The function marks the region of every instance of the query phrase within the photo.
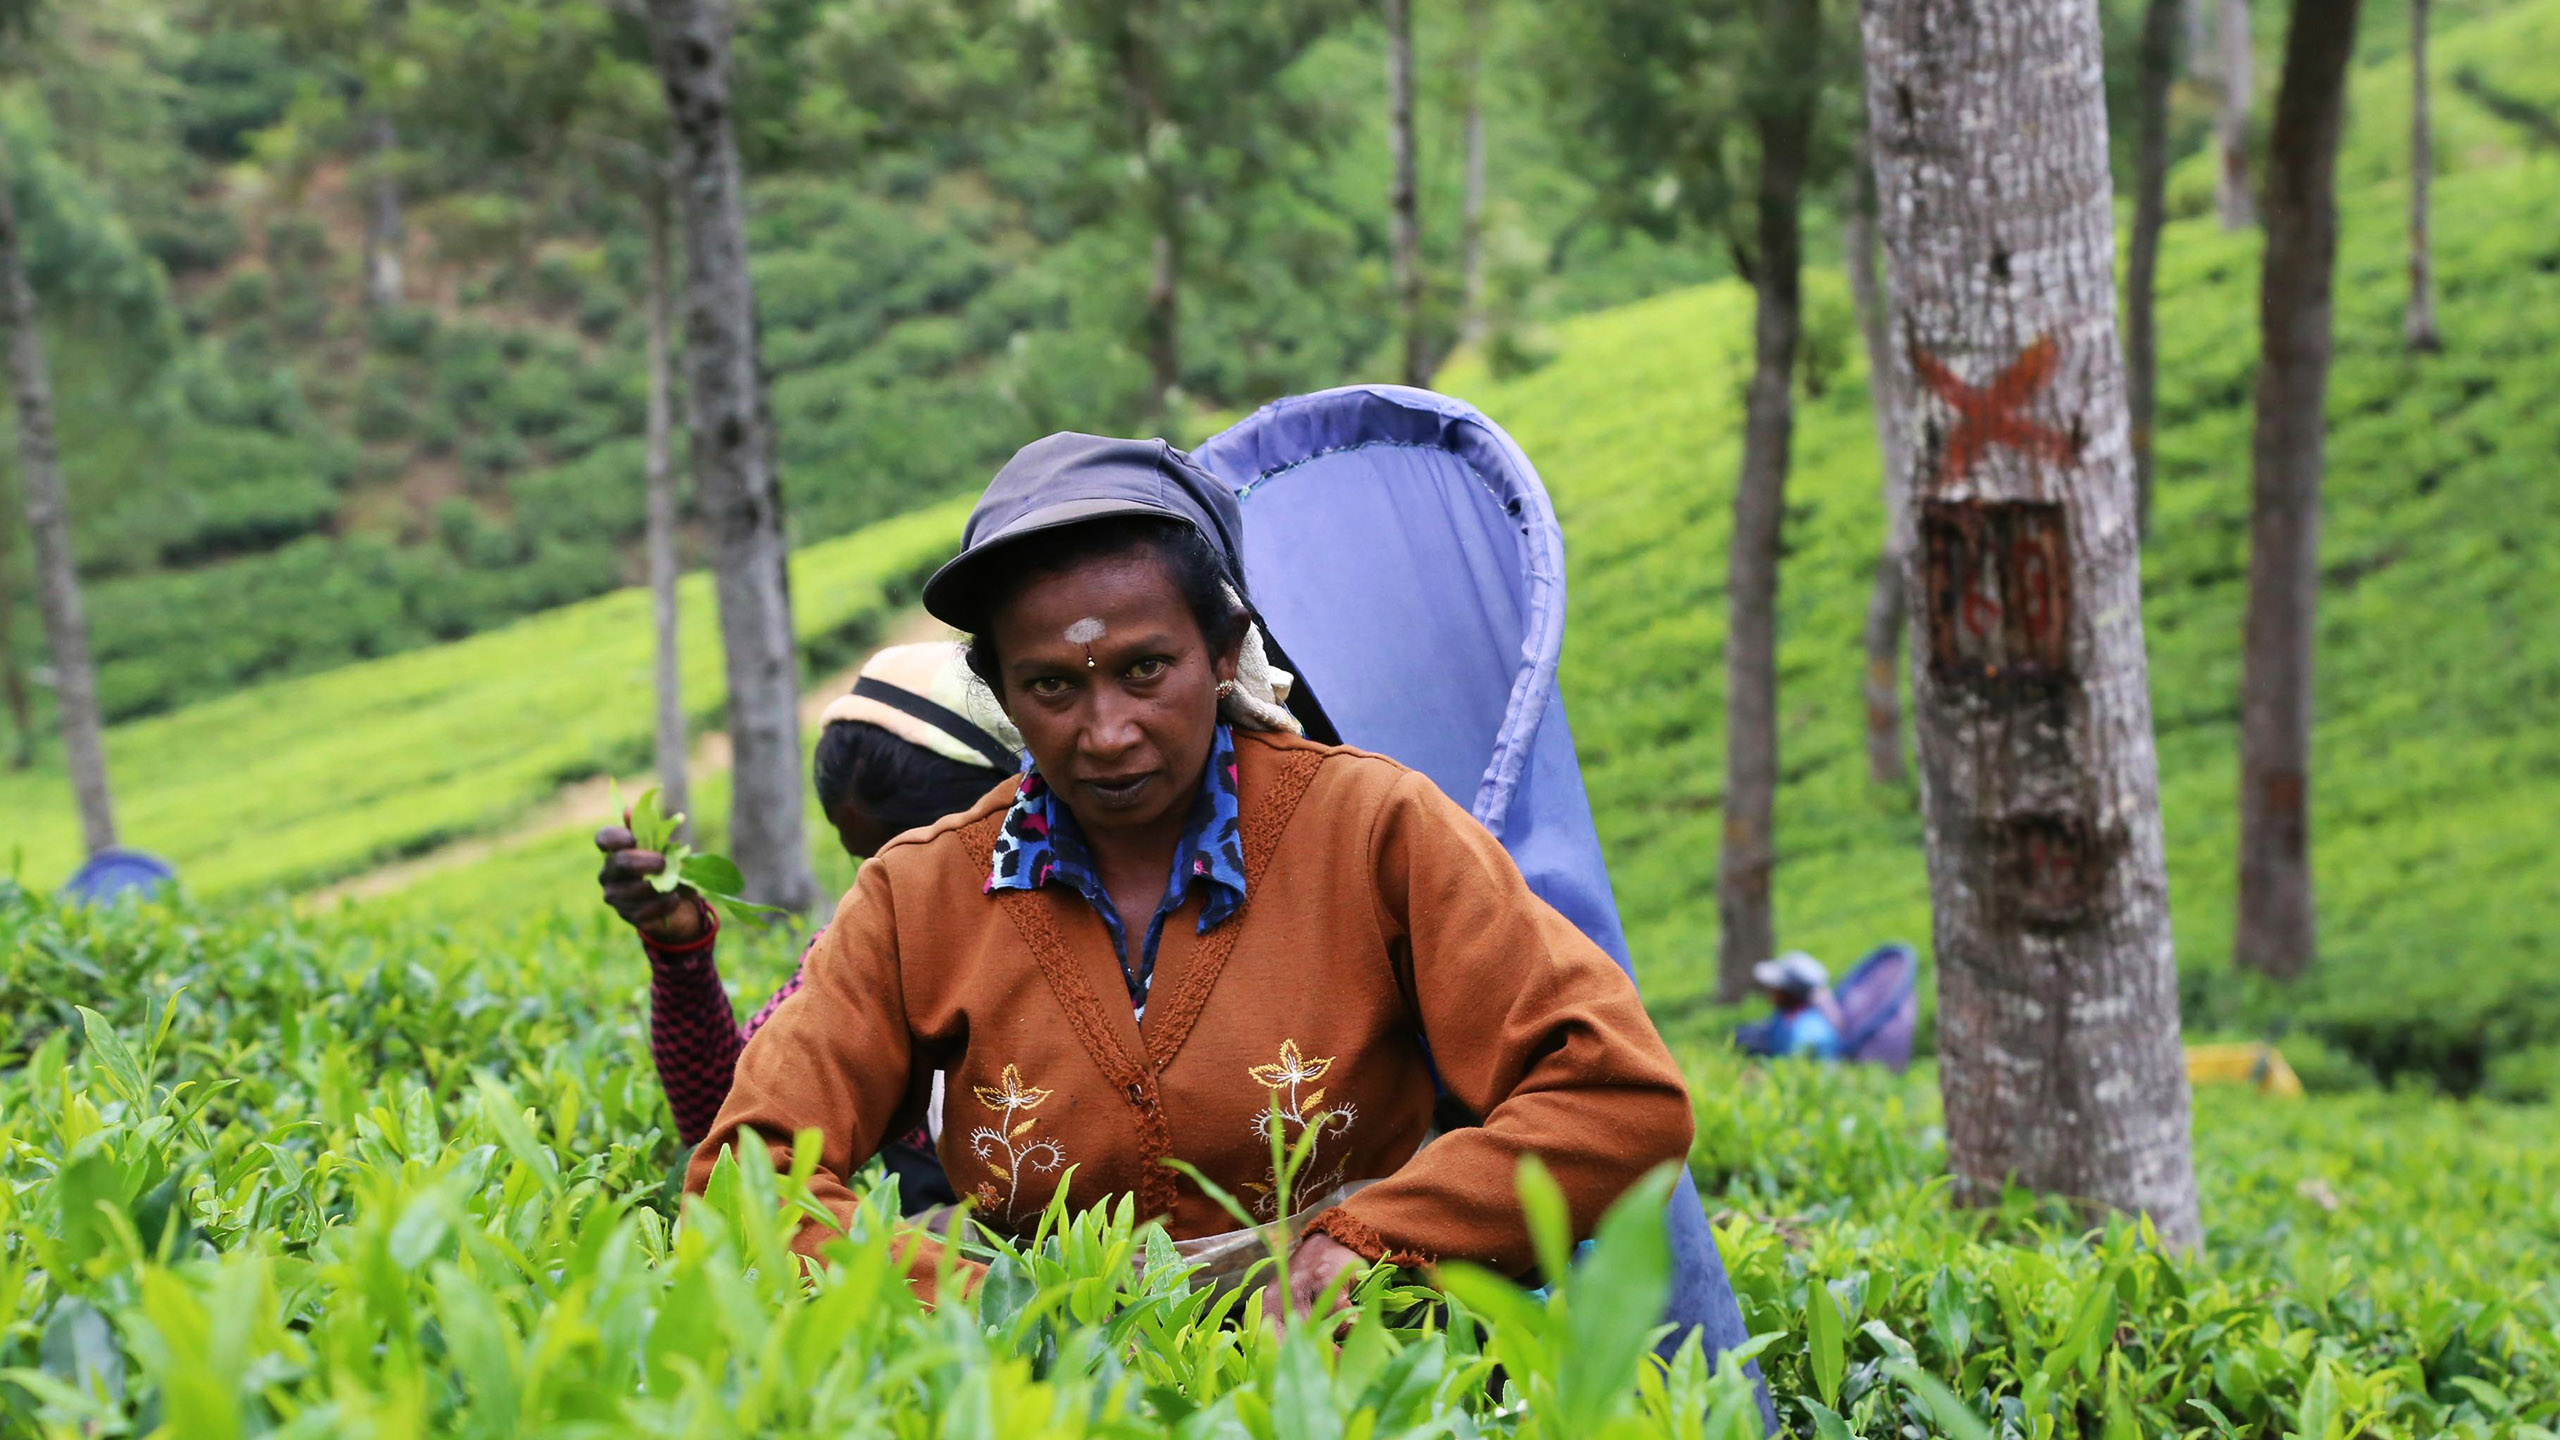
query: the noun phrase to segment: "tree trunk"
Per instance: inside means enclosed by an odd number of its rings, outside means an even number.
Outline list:
[[[1173,212],[1177,207],[1169,200],[1160,203],[1157,227],[1151,241],[1149,285],[1146,300],[1146,337],[1150,371],[1148,417],[1159,420],[1166,414],[1180,385],[1180,325],[1179,302],[1183,250],[1179,218]]]
[[[2281,978],[2302,974],[2316,954],[2315,910],[2309,861],[2308,788],[2326,386],[2332,351],[2332,285],[2338,226],[2334,185],[2348,63],[2352,52],[2359,0],[2294,0],[2270,146],[2267,237],[2261,277],[2261,356],[2256,389],[2249,591],[2244,629],[2237,963]]]
[[[0,528],[0,699],[5,699],[13,731],[8,769],[19,772],[32,767],[35,738],[32,701],[22,660],[16,645],[16,579],[14,571],[12,535],[4,528]],[[0,526],[5,526],[5,515],[0,515]]]
[[[2250,185],[2248,143],[2255,70],[2249,0],[2221,0],[2217,28],[2221,97],[2216,126],[2216,142],[2221,164],[2216,207],[2225,230],[2244,229],[2256,223],[2256,208]]]
[[[663,181],[650,186],[646,198],[649,251],[646,281],[646,417],[645,421],[646,557],[654,627],[655,761],[663,814],[689,812],[689,735],[680,682],[678,507],[672,460],[671,252],[671,195]]]
[[[1155,49],[1156,10],[1152,3],[1126,5],[1111,38],[1134,163],[1139,173],[1150,227],[1149,281],[1144,304],[1143,334],[1150,370],[1147,418],[1160,419],[1167,413],[1180,386],[1180,296],[1185,254],[1183,192],[1156,149],[1165,126]]]
[[[1423,278],[1421,268],[1414,110],[1414,62],[1410,0],[1384,0],[1387,41],[1387,68],[1391,165],[1391,268],[1402,322],[1402,383],[1418,387],[1428,384],[1430,367],[1423,330]]]
[[[2432,278],[2432,252],[2430,232],[2430,191],[2432,175],[2432,145],[2427,47],[2430,0],[2411,0],[2412,150],[2409,269],[2411,290],[2405,324],[2405,341],[2413,351],[2432,354],[2443,349],[2435,314]]]
[[[652,46],[670,112],[673,160],[685,228],[691,456],[695,493],[710,525],[734,761],[730,853],[747,877],[748,899],[806,912],[819,898],[805,840],[798,712],[798,660],[792,628],[783,504],[761,363],[753,292],[747,260],[741,171],[731,124],[730,8],[726,0],[647,0]]]
[[[1465,11],[1467,54],[1465,62],[1464,175],[1460,261],[1462,308],[1459,337],[1462,342],[1475,342],[1486,332],[1483,261],[1488,161],[1482,88],[1485,54],[1488,43],[1488,0],[1467,0]]]
[[[2168,101],[2175,63],[2180,0],[2149,0],[2145,13],[2137,81],[2136,197],[2126,273],[2126,367],[2138,532],[2147,538],[2150,527],[2154,480],[2153,438],[2157,404],[2156,280],[2158,255],[2166,214],[2165,186],[2168,163]]]
[[[2212,8],[2218,0],[2180,0],[2185,39],[2185,66],[2191,78],[2209,83],[2214,81],[2219,58],[2213,47]]]
[[[38,602],[52,664],[57,716],[87,852],[94,855],[117,843],[82,595],[76,571],[66,495],[55,438],[50,374],[33,290],[27,275],[9,174],[0,173],[0,310],[0,322],[8,331],[9,378],[16,402],[18,451],[27,525],[35,558]]]
[[[1728,564],[1727,767],[1718,890],[1720,928],[1717,994],[1730,1002],[1750,993],[1752,967],[1774,953],[1771,882],[1775,859],[1773,825],[1778,769],[1776,698],[1776,609],[1779,549],[1792,435],[1792,384],[1800,336],[1801,192],[1808,160],[1815,91],[1811,78],[1820,25],[1818,0],[1774,0],[1761,9],[1772,73],[1806,79],[1772,89],[1754,117],[1761,153],[1756,199],[1755,368],[1746,403],[1745,431]]]
[[[1907,450],[1903,427],[1903,378],[1890,345],[1878,273],[1875,200],[1866,143],[1862,136],[1854,145],[1851,176],[1843,209],[1844,252],[1854,310],[1869,364],[1871,409],[1879,447],[1885,519],[1863,634],[1866,663],[1863,698],[1870,783],[1880,787],[1899,787],[1909,779],[1901,738],[1899,658],[1907,611],[1903,586],[1904,559],[1899,538],[1906,528],[1901,513]]]
[[[372,161],[366,196],[363,261],[365,302],[376,311],[399,305],[403,291],[403,250],[405,234],[400,188],[393,166],[399,142],[395,125],[389,114],[376,112],[368,123]]]
[[[2122,362],[2113,316],[2112,213],[2099,23],[2095,6],[1983,6],[1968,0],[1865,0],[1865,66],[1895,335],[1913,368],[1910,532],[1914,704],[1940,994],[1940,1069],[1950,1165],[1962,1200],[1995,1203],[2007,1182],[2113,1209],[2147,1212],[2172,1246],[2199,1237],[2145,654]]]

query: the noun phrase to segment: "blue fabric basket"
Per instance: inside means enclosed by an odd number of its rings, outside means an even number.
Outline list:
[[[1364,384],[1276,401],[1206,442],[1194,454],[1241,497],[1246,584],[1275,637],[1347,743],[1388,755],[1425,773],[1504,842],[1533,888],[1633,974],[1555,675],[1564,640],[1566,590],[1562,529],[1529,458],[1498,425],[1459,399],[1408,387]],[[1701,1330],[1710,1356],[1748,1339],[1694,1182],[1684,1172],[1670,1206],[1675,1273],[1665,1354],[1691,1329]]]

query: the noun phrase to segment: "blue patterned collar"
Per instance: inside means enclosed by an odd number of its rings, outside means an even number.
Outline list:
[[[984,891],[1034,890],[1053,882],[1064,883],[1082,895],[1102,919],[1114,943],[1133,1006],[1143,1012],[1163,924],[1195,890],[1203,892],[1197,931],[1204,934],[1233,916],[1245,899],[1246,885],[1241,850],[1236,752],[1229,725],[1217,725],[1203,779],[1175,854],[1165,895],[1148,925],[1141,950],[1133,964],[1124,923],[1103,884],[1071,812],[1057,800],[1026,753],[1020,791],[1003,819]]]

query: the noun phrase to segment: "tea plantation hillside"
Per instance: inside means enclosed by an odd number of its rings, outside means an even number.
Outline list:
[[[2560,238],[2530,218],[2560,208],[2560,164],[2549,160],[2460,174],[2440,187],[2439,245],[2448,354],[2413,362],[2399,349],[2399,194],[2380,186],[2353,198],[2342,264],[2314,796],[2324,953],[2317,974],[2295,990],[2260,994],[2230,972],[2239,638],[2245,567],[2256,248],[2202,220],[2176,227],[2166,248],[2160,494],[2145,586],[2175,924],[2192,1029],[2277,1032],[2313,1084],[2357,1085],[2390,1073],[2519,1096],[2552,1093],[2560,1077],[2560,798],[2560,630],[2545,618],[2560,604],[2560,498],[2543,479],[2560,442],[2553,375],[2560,375]],[[1715,285],[1560,326],[1548,367],[1510,382],[1460,367],[1441,381],[1504,423],[1543,470],[1565,522],[1573,598],[1563,683],[1623,915],[1654,1008],[1673,1032],[1707,1036],[1732,1017],[1710,1009],[1721,772],[1722,581],[1748,344],[1749,293]],[[1842,285],[1817,275],[1812,302],[1832,367],[1809,374],[1790,500],[1782,594],[1779,938],[1840,966],[1885,939],[1930,939],[1916,794],[1869,787],[1862,748],[1860,624],[1882,519],[1875,447]],[[592,868],[577,824],[431,878],[411,899],[428,914],[470,915],[477,895],[512,894],[523,908],[591,904]]]
[[[2256,994],[2229,974],[2239,623],[2244,585],[2256,246],[2199,218],[2172,227],[2163,254],[2161,488],[2145,583],[2175,917],[2191,1026],[2258,1031],[2293,1026],[2288,1044],[2317,1081],[2411,1072],[2459,1089],[2530,1095],[2560,1080],[2560,948],[2545,928],[2560,879],[2560,629],[2547,621],[2560,599],[2560,495],[2545,480],[2560,441],[2554,313],[2560,313],[2560,159],[2526,154],[2508,124],[2454,93],[2444,101],[2437,227],[2446,354],[2413,359],[2399,345],[2403,191],[2391,180],[2406,90],[2387,53],[2358,71],[2345,194],[2314,796],[2324,955],[2313,980],[2282,996]],[[1565,684],[1621,902],[1650,992],[1674,1029],[1712,1030],[1725,1018],[1704,1012],[1721,753],[1721,582],[1747,356],[1749,294],[1725,283],[1556,326],[1543,368],[1501,381],[1464,362],[1440,379],[1509,426],[1541,466],[1563,509],[1574,585]],[[200,892],[311,885],[519,821],[568,780],[646,765],[646,604],[627,590],[466,642],[264,687],[113,730],[109,744],[132,842],[175,858]],[[1871,791],[1860,758],[1857,635],[1881,519],[1861,363],[1842,285],[1816,273],[1782,592],[1784,744],[1777,902],[1783,938],[1840,965],[1884,938],[1928,939],[1914,797]],[[958,513],[944,507],[805,551],[796,585],[805,640],[832,659],[876,632],[890,593],[949,545]],[[502,922],[588,899],[591,869],[575,822],[434,875],[412,908]],[[2477,70],[2537,104],[2560,99],[2560,75],[2515,60],[2560,46],[2560,0],[2534,0],[2447,27],[2437,51],[2445,75]],[[62,777],[43,769],[0,778],[24,877],[49,887],[76,855]],[[720,686],[700,582],[689,594],[688,684],[699,719],[716,717]],[[697,817],[716,823],[726,801],[716,774],[699,787]],[[2190,210],[2200,196],[2193,167],[2174,178]]]
[[[646,592],[628,589],[548,612],[469,640],[264,686],[109,730],[107,749],[127,841],[173,860],[191,885],[206,892],[313,885],[512,822],[567,781],[646,768],[651,751],[651,618]],[[856,657],[876,642],[893,601],[944,556],[963,512],[945,504],[800,551],[793,567],[794,614],[805,656],[822,665]],[[41,770],[0,775],[0,810],[10,814],[12,859],[31,882],[52,885],[78,861],[79,839],[62,775]],[[698,725],[717,724],[725,692],[709,576],[691,576],[682,591],[684,695]]]
[[[2560,231],[2560,161],[2542,159],[2454,176],[2437,191],[2447,353],[2412,359],[2401,348],[2401,192],[2378,185],[2346,200],[2323,558],[2313,825],[2323,951],[2316,976],[2280,1008],[2379,1071],[2418,1070],[2465,1089],[2496,1077],[2494,1057],[2560,1042],[2560,630],[2549,618],[2560,605],[2560,493],[2548,481],[2560,443]],[[1721,753],[1723,581],[1751,298],[1719,285],[1588,318],[1560,331],[1556,363],[1517,382],[1453,373],[1441,382],[1502,421],[1540,466],[1562,513],[1573,590],[1563,683],[1631,941],[1658,1004],[1711,983]],[[2158,501],[2144,584],[2174,919],[2192,1021],[2256,1025],[2276,1008],[2230,981],[2240,629],[2245,589],[2257,246],[2201,220],[2173,227],[2164,249]],[[1860,625],[1882,518],[1865,388],[1852,375],[1814,372],[1800,410],[1781,579],[1781,765],[1776,902],[1780,939],[1842,965],[1876,942],[1930,933],[1915,797],[1868,786],[1862,746]],[[1813,286],[1817,356],[1856,352],[1840,285]],[[2549,1051],[2508,1071],[2553,1070]]]

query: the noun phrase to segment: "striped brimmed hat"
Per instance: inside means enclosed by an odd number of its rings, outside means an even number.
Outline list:
[[[883,648],[863,665],[851,692],[834,700],[822,714],[822,725],[866,722],[938,756],[1005,774],[1018,768],[1023,741],[985,686],[967,666],[964,646],[954,642],[925,642]]]

